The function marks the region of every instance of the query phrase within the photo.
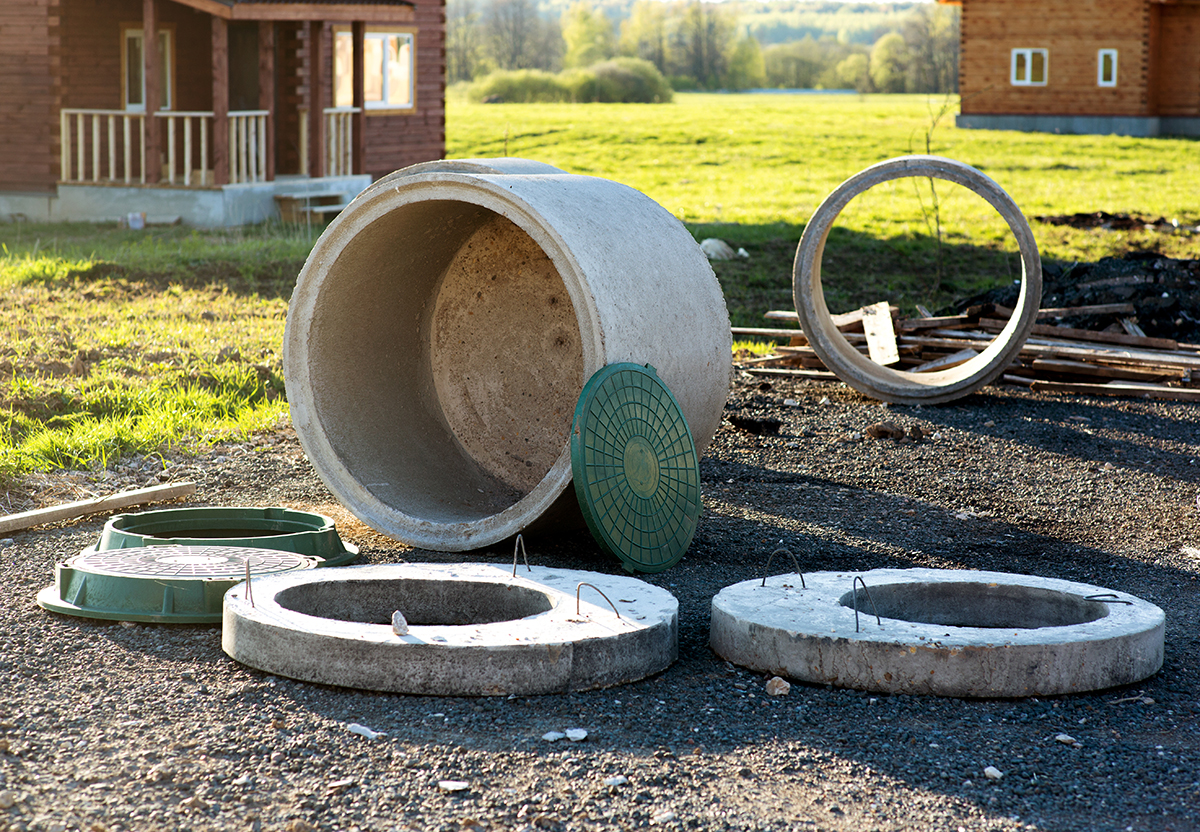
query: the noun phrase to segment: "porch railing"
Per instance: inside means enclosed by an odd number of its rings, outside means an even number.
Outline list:
[[[145,114],[119,110],[98,110],[64,109],[60,111],[60,178],[66,182],[123,182],[131,185],[135,180],[142,184],[146,183],[145,159]]]
[[[145,114],[117,110],[64,109],[60,113],[61,181],[73,183],[102,183],[147,184]],[[161,180],[169,184],[189,187],[214,185],[212,158],[213,112],[159,111],[154,116],[164,122],[163,153]],[[267,110],[231,111],[228,115],[229,131],[230,183],[262,182],[267,179]]]
[[[326,148],[324,176],[341,176],[353,174],[353,116],[361,111],[361,108],[353,107],[324,108]],[[302,175],[310,175],[309,164],[309,127],[306,108],[299,108],[299,145]]]

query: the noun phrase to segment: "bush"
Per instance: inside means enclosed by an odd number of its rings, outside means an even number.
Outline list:
[[[572,96],[559,76],[539,70],[516,70],[514,71],[496,71],[471,84],[467,91],[469,99],[477,102],[490,101],[525,103],[563,102],[572,100]]]
[[[571,90],[573,100],[580,102],[626,103],[666,103],[672,101],[672,90],[666,80],[653,64],[642,59],[622,57],[595,64],[586,70],[563,73],[564,84]]]

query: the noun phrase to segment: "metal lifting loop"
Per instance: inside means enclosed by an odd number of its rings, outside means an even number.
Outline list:
[[[581,589],[585,586],[590,587],[599,593],[610,606],[619,620],[621,617],[619,612],[613,603],[604,592],[594,585],[587,582],[580,582],[577,586],[577,615],[581,614],[580,601]]]
[[[783,553],[787,554],[791,559],[797,575],[799,575],[803,589],[807,589],[804,578],[797,560],[793,553],[785,547],[779,546],[769,556],[766,566],[766,573],[763,578],[761,586],[765,587],[767,578],[770,574],[770,566],[773,559],[776,554]]]
[[[1089,600],[1104,603],[1120,604],[1132,606],[1133,602],[1127,600],[1119,599],[1115,593],[1105,593],[1085,596],[1085,600]]]
[[[872,610],[877,619],[877,625],[882,626],[882,622],[868,588],[861,576],[855,576],[852,586],[852,595],[854,603],[854,607],[856,627],[856,633],[860,632],[859,625],[858,598],[856,588],[857,584],[861,584],[867,598],[871,604]]]
[[[532,572],[528,559],[522,534],[517,534],[514,544],[513,568],[512,577],[516,578],[518,562],[517,559],[519,546],[520,553],[524,556],[524,561],[528,571]]]

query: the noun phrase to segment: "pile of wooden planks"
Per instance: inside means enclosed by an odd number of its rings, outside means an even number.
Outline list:
[[[1135,322],[1133,304],[1107,304],[1095,306],[1043,309],[1018,357],[998,381],[1044,391],[1200,401],[1200,345],[1179,343],[1171,339],[1146,337]],[[982,352],[1008,322],[1013,310],[990,304],[973,307],[960,316],[935,316],[919,306],[920,317],[902,319],[896,307],[878,303],[832,318],[848,342],[876,362],[901,372],[931,372],[962,364]],[[735,338],[789,339],[788,345],[776,346],[771,355],[739,361],[741,368],[756,374],[833,379],[799,328],[736,328],[732,330]],[[1097,315],[1117,316],[1120,322],[1100,331],[1055,325],[1055,321]],[[772,320],[798,323],[798,316],[792,311],[770,311],[765,317]]]

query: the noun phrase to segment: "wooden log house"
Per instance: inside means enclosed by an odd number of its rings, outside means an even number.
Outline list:
[[[961,112],[956,121],[959,127],[1066,133],[1148,136],[1165,135],[1200,136],[1200,0],[938,0],[962,6],[960,69]]]
[[[202,226],[238,225],[278,216],[281,203],[291,219],[328,217],[374,179],[395,169],[444,157],[445,0],[0,0],[0,220],[110,220],[136,213],[174,217]]]

